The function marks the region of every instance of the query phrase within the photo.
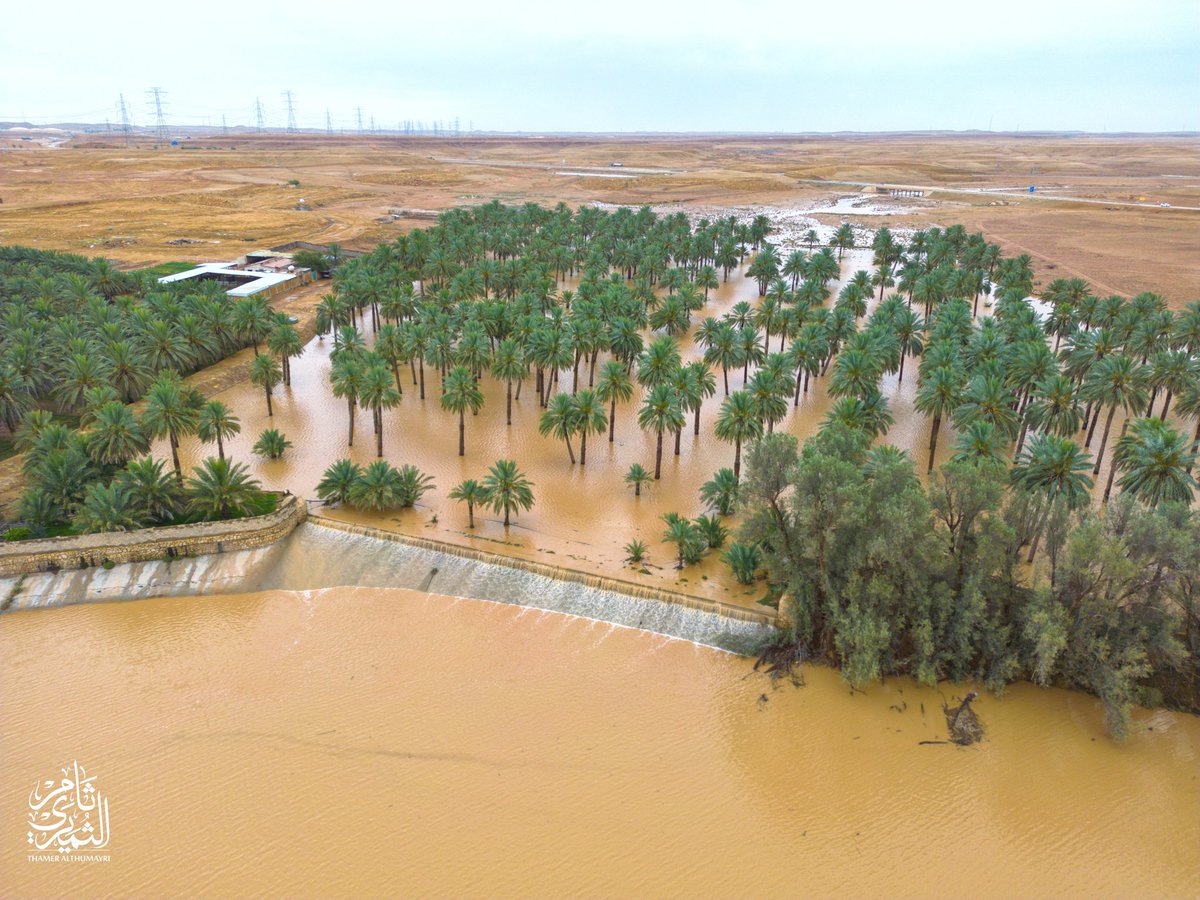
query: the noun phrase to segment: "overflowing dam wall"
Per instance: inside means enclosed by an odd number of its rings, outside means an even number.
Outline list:
[[[292,495],[282,496],[276,510],[266,515],[239,519],[96,534],[0,543],[0,577],[12,577],[43,572],[54,572],[211,554],[262,547],[275,542],[291,533],[306,518],[306,503]]]
[[[642,587],[640,597],[618,590],[620,583],[588,584],[586,575],[570,581],[532,570],[537,565],[514,561],[504,565],[408,543],[319,526],[310,521],[300,525],[285,539],[247,549],[167,560],[161,556],[118,565],[0,578],[0,601],[13,611],[77,603],[169,596],[246,593],[267,590],[301,591],[343,586],[398,587],[450,596],[474,598],[556,611],[661,633],[719,647],[739,647],[772,631],[773,610],[727,609],[696,597],[685,603]]]

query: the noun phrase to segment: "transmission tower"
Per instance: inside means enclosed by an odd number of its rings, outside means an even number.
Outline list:
[[[283,93],[287,112],[287,132],[294,133],[298,131],[296,122],[293,91],[288,90]]]
[[[255,105],[256,126],[259,133],[264,132],[265,122],[265,117],[262,105],[260,99],[256,96]]]
[[[327,107],[326,114],[326,121],[327,133],[331,135],[333,134],[333,129],[330,112]]]
[[[122,92],[119,96],[119,110],[121,131],[124,135],[126,144],[128,144],[132,130],[132,124],[128,106]]]
[[[222,114],[222,133],[226,136],[228,133],[228,128],[225,114]]]
[[[150,88],[147,92],[151,98],[150,104],[154,113],[156,133],[160,141],[165,141],[168,135],[163,102],[163,98],[166,92],[158,86]]]
[[[356,107],[357,125],[358,132],[361,134],[363,133],[363,111],[361,107]]]

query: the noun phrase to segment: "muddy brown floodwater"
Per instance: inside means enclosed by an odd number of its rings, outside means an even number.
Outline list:
[[[714,438],[714,427],[724,389],[717,369],[717,394],[702,405],[700,437],[692,435],[692,416],[682,437],[680,457],[673,456],[673,437],[665,435],[662,477],[636,499],[622,479],[634,461],[653,471],[655,437],[638,429],[636,417],[643,391],[617,407],[614,444],[598,434],[589,437],[587,466],[571,466],[563,442],[538,434],[539,407],[532,377],[524,384],[520,400],[514,402],[512,427],[505,426],[505,386],[486,375],[479,383],[486,397],[482,411],[466,420],[466,456],[457,457],[457,416],[440,409],[437,370],[426,366],[426,400],[422,403],[407,371],[402,371],[404,398],[397,408],[384,412],[384,457],[397,466],[409,462],[434,477],[436,486],[415,509],[384,515],[361,514],[348,509],[320,508],[323,515],[725,601],[753,605],[764,589],[739,586],[715,551],[680,572],[675,571],[673,545],[662,543],[662,513],[676,512],[693,518],[704,511],[698,488],[719,468],[733,465],[734,447]],[[365,464],[377,458],[369,414],[357,414],[354,447],[348,447],[347,404],[333,395],[329,385],[331,339],[313,339],[293,366],[292,388],[277,387],[273,400],[274,416],[268,419],[262,390],[247,382],[217,394],[241,420],[242,434],[226,444],[228,454],[247,464],[264,485],[314,499],[323,470],[343,455]],[[465,478],[479,478],[499,458],[515,459],[534,484],[535,506],[504,529],[501,517],[477,511],[475,531],[468,530],[466,507],[447,498],[451,489]],[[896,422],[885,438],[923,460],[928,446],[928,424],[912,411],[917,367],[909,362],[899,391],[894,374],[883,381]],[[831,403],[824,390],[828,377],[819,379],[777,428],[804,437],[816,431]],[[758,302],[756,284],[739,271],[717,290],[693,320],[693,334],[703,317],[724,315],[737,301]],[[250,452],[260,433],[271,426],[283,432],[295,445],[281,461],[262,461]],[[651,549],[646,573],[626,564],[624,544],[636,538]],[[186,438],[180,455],[186,468],[216,450]],[[842,269],[844,278],[870,266],[870,250],[847,253]],[[680,343],[685,361],[703,356],[688,334]],[[943,430],[938,460],[949,456],[952,442]],[[741,370],[729,371],[730,391],[743,387]],[[571,371],[561,372],[559,388],[570,391]],[[161,440],[154,451],[165,459],[169,452]],[[240,355],[217,366],[240,365]],[[778,350],[779,337],[772,337],[771,351]],[[586,370],[581,365],[581,384],[586,385]],[[843,281],[832,285],[835,296]]]
[[[1200,719],[1163,711],[1138,714],[1137,735],[1122,746],[1105,739],[1099,703],[1090,696],[1022,685],[976,702],[988,739],[970,748],[917,743],[946,737],[941,703],[972,686],[930,690],[899,679],[852,696],[832,670],[808,669],[806,688],[773,687],[744,659],[681,640],[550,612],[397,590],[338,588],[314,591],[132,601],[10,613],[0,618],[4,663],[0,670],[0,876],[7,896],[784,896],[809,895],[1194,896],[1200,891]],[[77,759],[109,802],[108,862],[32,863],[25,852],[29,795],[35,785]]]

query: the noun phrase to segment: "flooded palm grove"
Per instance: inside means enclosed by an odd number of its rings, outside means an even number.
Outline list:
[[[1019,301],[1071,364],[1110,338],[1102,309],[1072,331],[1050,324],[1068,286],[1040,292],[1012,263],[980,255],[976,282],[924,280],[862,226],[836,228],[796,214],[741,224],[725,253],[700,238],[716,219],[621,211],[626,230],[605,236],[598,209],[566,240],[546,221],[532,238],[510,223],[466,229],[459,244],[432,246],[413,234],[394,244],[390,283],[346,267],[318,312],[318,330],[267,401],[261,381],[243,381],[214,394],[241,422],[222,450],[268,488],[302,497],[311,517],[285,540],[259,549],[0,580],[0,730],[0,881],[7,896],[742,896],[759,895],[1200,896],[1200,718],[1183,711],[1134,705],[1127,741],[1108,736],[1104,703],[1090,693],[1017,681],[999,693],[977,679],[921,684],[907,677],[874,678],[852,688],[835,668],[805,663],[789,678],[773,678],[747,654],[775,634],[760,557],[754,579],[738,579],[722,553],[738,540],[739,515],[722,516],[728,537],[679,568],[680,545],[664,538],[673,514],[691,520],[714,511],[701,486],[745,458],[722,421],[727,394],[758,393],[773,354],[788,352],[787,385],[757,408],[767,430],[806,439],[833,418],[907,452],[919,477],[957,455],[1007,454],[1057,427],[1040,393],[1017,381],[999,405],[1044,410],[1034,426],[996,410],[986,429],[945,414],[936,433],[919,392],[920,334],[860,392],[842,390],[854,332],[888,303],[917,311],[960,302],[968,335]],[[1060,433],[1108,450],[1076,506],[1100,508],[1120,435],[1139,434],[1148,401],[1190,448],[1195,387],[1147,377],[1137,404],[1076,399],[1076,426]],[[365,467],[380,459],[424,472],[432,486],[409,507],[331,502],[322,477],[339,458]],[[664,335],[673,336],[677,367],[707,361],[712,386],[662,436],[639,419],[659,385],[644,362]],[[556,401],[599,386],[611,361],[629,377],[611,422],[565,441],[542,422]],[[38,818],[68,782],[76,807],[108,830],[102,855],[78,846],[51,859],[38,851]],[[511,459],[532,484],[533,505],[505,514],[482,502],[470,511],[454,488]],[[349,352],[379,351],[397,397],[374,416],[365,394],[352,415],[338,372]],[[492,362],[506,338],[537,345],[523,319],[548,320],[575,340],[542,357],[530,349],[520,376],[496,378]],[[945,711],[974,691],[985,738],[966,747],[951,742]],[[482,400],[459,415],[442,402],[461,364]],[[648,310],[617,346],[605,302]],[[719,357],[722,320],[753,333],[752,350]],[[251,449],[269,427],[292,442],[280,459],[264,459]],[[838,336],[801,365],[806,321]],[[216,450],[192,435],[180,442],[185,472]],[[207,377],[272,352],[265,341],[212,366]],[[1113,469],[1111,494],[1149,490]],[[1051,563],[1040,556],[1020,578],[1049,580]],[[778,244],[777,268],[764,275],[762,243]],[[464,334],[479,333],[482,361],[463,354]],[[1002,354],[1001,350],[973,343],[971,366]],[[1200,353],[1185,337],[1155,352]],[[544,261],[536,273],[521,268],[522,248]],[[637,464],[649,474],[637,493],[626,475]],[[634,239],[665,220],[658,244]],[[170,466],[171,446],[159,439],[152,452]],[[589,308],[603,337],[586,340]],[[551,567],[594,579],[556,580]],[[496,565],[490,554],[538,566]],[[927,240],[897,230],[896,243]]]

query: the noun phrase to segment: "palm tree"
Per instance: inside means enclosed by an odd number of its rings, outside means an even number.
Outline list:
[[[455,366],[450,371],[443,384],[443,391],[440,401],[443,409],[457,413],[459,417],[459,456],[465,455],[465,411],[469,409],[473,415],[478,413],[484,402],[484,396],[470,370],[464,366]]]
[[[618,401],[625,402],[631,398],[633,391],[633,382],[624,366],[616,360],[608,360],[601,366],[599,378],[596,387],[596,395],[599,400],[610,404],[609,418],[609,442],[613,443],[615,428],[615,408]]]
[[[33,394],[28,380],[11,366],[0,365],[0,420],[6,425],[10,432],[15,432],[23,416],[31,409],[33,402]]]
[[[655,469],[654,474],[655,480],[659,480],[661,474],[662,442],[664,431],[682,428],[685,422],[684,414],[680,407],[678,395],[669,384],[661,383],[655,385],[645,397],[638,416],[639,425],[644,429],[655,431],[657,436]]]
[[[1196,428],[1190,452],[1194,455],[1200,450],[1200,382],[1190,386],[1180,394],[1176,407],[1177,414],[1186,417],[1194,417],[1197,421]],[[1186,469],[1190,475],[1191,469],[1191,464]]]
[[[507,338],[501,341],[492,360],[491,371],[493,377],[506,382],[506,425],[512,425],[513,382],[523,380],[528,374],[528,363],[520,344],[515,338]]]
[[[488,505],[496,512],[504,512],[504,526],[510,525],[510,512],[530,509],[534,502],[532,490],[533,484],[518,470],[516,462],[511,460],[498,460],[489,470],[482,483]]]
[[[401,396],[394,385],[392,376],[383,364],[377,363],[367,366],[362,372],[358,390],[358,399],[361,404],[372,411],[373,426],[376,439],[377,458],[383,458],[383,410],[395,408],[401,401]]]
[[[635,487],[635,497],[640,497],[643,486],[649,486],[653,480],[653,476],[648,472],[638,463],[633,463],[624,477],[625,484]]]
[[[404,491],[401,472],[385,460],[378,459],[363,468],[360,475],[349,488],[346,499],[351,506],[364,511],[377,513],[392,509],[401,508],[404,504]]]
[[[244,515],[251,511],[261,492],[259,482],[250,477],[244,465],[226,460],[208,458],[193,470],[193,474],[186,483],[186,491],[191,509],[207,519],[218,520]],[[272,358],[259,356],[259,359],[268,359],[277,366]]]
[[[180,438],[195,433],[198,427],[198,412],[182,382],[172,373],[161,376],[148,390],[142,415],[142,426],[151,438],[168,437],[177,480],[182,484],[183,478],[178,452]]]
[[[830,246],[838,248],[838,261],[841,262],[844,250],[854,248],[855,244],[854,232],[852,226],[847,223],[842,223],[835,232],[830,242]]]
[[[74,518],[75,526],[88,533],[130,531],[141,527],[138,506],[124,486],[116,480],[108,485],[98,481],[88,484],[83,500]]]
[[[675,543],[677,547],[678,559],[676,569],[683,570],[685,563],[685,558],[702,540],[695,525],[689,520],[674,513],[667,513],[661,516],[667,527],[662,536],[663,542]]]
[[[1120,468],[1123,473],[1119,483],[1121,490],[1152,507],[1161,502],[1179,502],[1190,505],[1197,484],[1189,472],[1195,461],[1195,453],[1189,451],[1186,436],[1172,428],[1161,417],[1135,420],[1127,432],[1116,441],[1113,457],[1113,470]],[[1111,475],[1103,499],[1108,500],[1112,480]]]
[[[89,453],[95,461],[103,465],[123,465],[129,460],[149,451],[149,441],[132,410],[118,400],[113,400],[97,408],[87,440]]]
[[[650,388],[665,383],[671,379],[672,373],[680,367],[681,360],[677,344],[673,338],[665,336],[654,340],[644,352],[639,360],[637,376],[638,383]]]
[[[285,435],[276,429],[267,429],[262,432],[252,448],[253,454],[272,460],[280,459],[293,445],[291,441],[287,439]]]
[[[331,386],[334,396],[346,399],[348,404],[349,418],[349,427],[348,446],[353,447],[355,411],[359,396],[360,384],[362,380],[362,370],[357,359],[350,356],[340,356],[332,362],[330,373]]]
[[[148,457],[129,461],[116,478],[139,511],[139,517],[155,523],[164,523],[174,518],[180,509],[182,500],[180,483],[165,472],[161,461]]]
[[[338,460],[326,469],[321,480],[318,484],[316,490],[319,499],[326,504],[347,502],[353,487],[360,479],[363,472],[362,467],[344,458]]]
[[[1004,448],[1007,442],[994,423],[983,419],[978,419],[971,422],[960,434],[955,444],[955,452],[951,460],[957,462],[967,461],[975,464],[988,463],[1005,463]]]
[[[1019,456],[1011,473],[1011,479],[1015,487],[1041,497],[1042,511],[1034,531],[1028,562],[1032,564],[1041,534],[1053,506],[1060,501],[1073,509],[1087,502],[1093,483],[1087,473],[1090,463],[1090,454],[1070,439],[1048,434],[1039,434],[1031,438],[1025,451]]]
[[[932,418],[929,457],[927,471],[932,472],[939,429],[943,417],[951,413],[960,404],[961,390],[960,378],[956,369],[949,366],[939,366],[932,370],[918,387],[915,404],[918,411]]]
[[[740,458],[743,442],[762,436],[764,424],[758,415],[758,410],[754,398],[748,391],[743,390],[735,392],[725,399],[718,414],[715,427],[715,435],[722,441],[735,443],[735,458],[733,470],[735,483],[740,481]]]
[[[264,356],[257,356],[250,365],[250,378],[253,383],[263,388],[269,417],[273,416],[272,402],[271,400],[273,388],[282,380],[283,375],[281,367],[272,357]]]
[[[218,448],[218,458],[224,459],[223,441],[229,439],[240,433],[240,422],[225,404],[217,400],[210,400],[200,410],[198,416],[198,436],[203,443],[217,442]]]
[[[285,322],[278,322],[267,337],[267,347],[279,356],[281,369],[283,374],[283,382],[285,386],[291,386],[291,375],[290,360],[303,354],[304,345],[295,329],[289,324]]]
[[[233,315],[233,328],[244,342],[252,344],[256,358],[258,355],[258,345],[270,332],[272,325],[271,313],[263,300],[250,297],[235,302]]]
[[[1097,454],[1093,475],[1099,474],[1113,418],[1117,408],[1122,407],[1128,415],[1145,406],[1147,398],[1147,370],[1132,358],[1123,354],[1114,354],[1099,360],[1093,367],[1081,390],[1081,396],[1087,401],[1096,405],[1096,417],[1089,430],[1085,447],[1089,444],[1102,408],[1107,407],[1108,413]]]
[[[720,468],[712,478],[701,486],[700,493],[701,500],[710,508],[715,510],[722,515],[732,515],[736,507],[738,488],[738,479],[733,470],[728,468]]]
[[[574,397],[575,429],[581,436],[581,449],[579,461],[581,466],[586,464],[586,441],[589,433],[603,433],[607,427],[608,423],[607,418],[602,408],[603,402],[593,389],[582,389]]]
[[[571,436],[576,430],[576,405],[574,396],[559,393],[553,396],[539,419],[539,433],[543,435],[552,435],[556,438],[563,439],[567,448],[571,464],[575,465],[576,461],[571,442]]]
[[[474,529],[474,508],[476,504],[481,504],[486,500],[486,496],[480,484],[471,478],[461,482],[450,491],[449,499],[467,503],[470,529]]]
[[[714,330],[711,341],[704,354],[704,360],[707,364],[721,367],[723,375],[725,397],[729,395],[728,369],[740,364],[740,355],[737,336],[737,332],[730,323],[723,322]]]
[[[689,395],[695,402],[691,405],[694,415],[694,434],[698,436],[700,432],[700,416],[703,399],[714,396],[716,392],[716,380],[708,365],[703,360],[697,360],[688,364],[685,368],[689,383]]]

